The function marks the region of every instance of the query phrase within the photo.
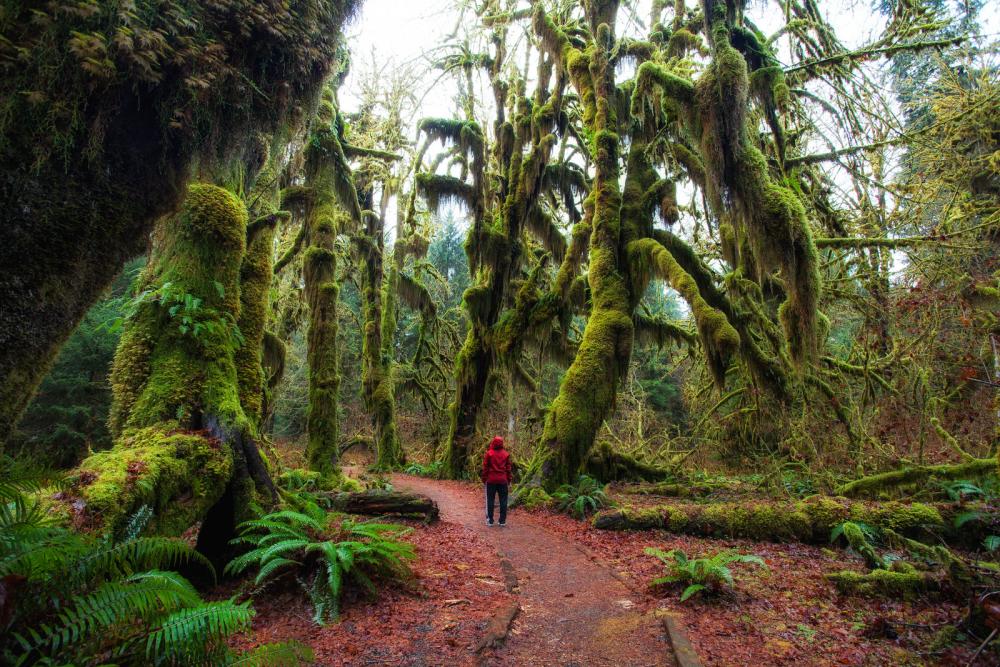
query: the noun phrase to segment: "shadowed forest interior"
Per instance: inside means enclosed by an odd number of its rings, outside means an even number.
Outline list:
[[[982,0],[427,0],[129,0],[6,1],[0,14],[0,665],[1000,665],[1000,9]],[[484,453],[497,435],[512,459],[509,526],[484,526]]]

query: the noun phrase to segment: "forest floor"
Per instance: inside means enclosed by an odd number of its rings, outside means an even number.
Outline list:
[[[386,589],[378,600],[346,600],[340,622],[321,628],[312,623],[305,597],[296,589],[256,597],[253,630],[239,641],[244,646],[296,638],[313,647],[319,665],[593,665],[652,666],[676,664],[659,618],[675,613],[704,666],[785,665],[966,665],[976,645],[971,641],[937,650],[933,640],[940,629],[963,618],[962,608],[939,600],[897,601],[841,597],[822,574],[843,569],[863,569],[863,563],[844,552],[803,545],[695,538],[658,531],[606,532],[552,511],[512,509],[507,527],[486,527],[480,485],[397,475],[391,479],[397,489],[421,492],[439,503],[442,521],[428,526],[413,521],[410,539],[416,547],[415,579],[407,589]],[[678,589],[651,589],[648,582],[663,573],[661,563],[643,552],[646,546],[681,549],[693,556],[731,548],[763,557],[769,571],[736,565],[736,590],[717,597],[678,602]],[[506,640],[484,648],[484,641],[503,634],[508,629]],[[992,656],[981,655],[975,665],[998,664]]]

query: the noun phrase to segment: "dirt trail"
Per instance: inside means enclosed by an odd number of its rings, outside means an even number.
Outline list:
[[[607,569],[594,561],[574,542],[535,524],[530,514],[512,510],[505,528],[485,526],[484,501],[473,487],[403,475],[393,477],[395,487],[428,495],[439,504],[442,520],[472,529],[485,538],[512,563],[517,576],[520,610],[505,645],[483,655],[487,664],[556,666],[611,665],[629,667],[674,665],[660,622],[652,614],[653,602],[641,593],[630,590]]]

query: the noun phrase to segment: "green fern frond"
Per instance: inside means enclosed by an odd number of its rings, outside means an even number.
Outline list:
[[[193,658],[205,654],[206,647],[218,642],[235,633],[249,628],[254,613],[248,603],[237,604],[229,601],[205,603],[193,608],[181,609],[170,614],[149,632],[145,640],[145,651],[147,658],[158,663],[179,664],[191,664],[196,662]]]

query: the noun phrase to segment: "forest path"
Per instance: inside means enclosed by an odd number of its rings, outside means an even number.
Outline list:
[[[553,666],[614,665],[625,667],[667,666],[675,664],[660,623],[644,595],[627,587],[606,568],[593,560],[571,539],[552,532],[534,522],[530,513],[512,510],[505,528],[485,526],[484,497],[470,485],[395,474],[391,480],[396,488],[424,494],[438,503],[443,521],[463,526],[486,538],[513,566],[517,578],[520,609],[506,641],[501,647],[483,654],[484,664]]]

